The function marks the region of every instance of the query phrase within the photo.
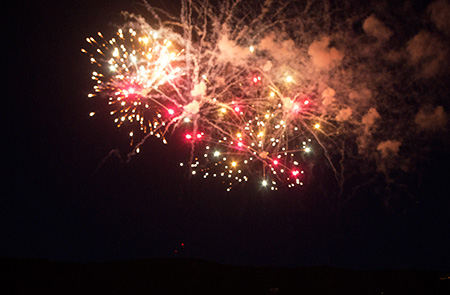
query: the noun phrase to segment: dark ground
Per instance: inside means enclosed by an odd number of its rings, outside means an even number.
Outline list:
[[[253,267],[226,265],[202,260],[182,258],[169,259],[138,260],[122,262],[69,263],[22,259],[0,259],[4,275],[3,290],[11,290],[5,294],[84,294],[88,293],[105,294],[450,294],[450,282],[449,275],[441,272],[416,270],[383,270],[357,271],[325,267],[293,268]]]

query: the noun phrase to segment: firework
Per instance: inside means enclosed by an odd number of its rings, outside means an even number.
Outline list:
[[[291,187],[302,186],[315,162],[313,155],[320,155],[325,158],[342,192],[345,175],[344,165],[347,158],[375,161],[378,171],[384,171],[396,161],[400,166],[402,160],[397,157],[412,128],[408,123],[414,121],[422,127],[422,118],[442,114],[438,126],[443,129],[447,121],[445,112],[431,110],[418,112],[402,98],[404,91],[419,100],[420,93],[409,91],[414,80],[422,79],[445,72],[444,50],[439,38],[429,33],[421,32],[408,41],[403,52],[395,48],[388,48],[393,31],[373,15],[361,16],[355,11],[330,13],[327,1],[315,3],[309,2],[301,4],[290,1],[226,1],[216,6],[206,1],[183,0],[179,19],[162,13],[168,19],[164,22],[153,7],[146,5],[154,19],[148,20],[128,13],[129,21],[117,32],[117,36],[107,41],[101,36],[86,39],[94,48],[90,61],[97,66],[92,77],[96,83],[93,95],[107,99],[114,123],[120,128],[130,127],[132,152],[128,156],[136,155],[147,138],[153,135],[161,138],[165,142],[169,135],[183,137],[191,151],[190,158],[180,165],[189,168],[192,175],[220,179],[229,191],[235,183],[244,183],[253,178],[264,187],[275,190],[282,184]],[[442,52],[428,56],[423,46],[422,38],[436,43]],[[393,122],[399,111],[412,117],[410,121]],[[411,74],[410,66],[422,67],[422,74]],[[362,37],[353,29],[362,24]],[[410,60],[404,67],[397,64],[402,60]],[[388,128],[394,122],[398,128]],[[435,62],[425,66],[433,57]]]
[[[170,123],[176,119],[176,115],[183,97],[179,89],[185,74],[183,67],[183,49],[179,49],[179,45],[168,39],[158,31],[149,29],[140,33],[130,27],[128,30],[118,29],[116,36],[106,41],[101,33],[98,33],[99,41],[92,37],[87,38],[87,42],[94,46],[96,54],[91,54],[90,61],[99,68],[92,72],[92,78],[96,83],[93,94],[89,94],[89,98],[99,94],[102,98],[107,98],[111,116],[117,127],[130,126],[129,137],[134,138],[136,131],[162,137],[166,143],[164,136]]]
[[[145,25],[145,30],[135,30],[132,23],[127,24],[128,29],[119,29],[116,37],[106,41],[99,32],[100,42],[91,37],[86,40],[96,48],[95,54],[91,54],[91,62],[103,70],[94,71],[92,77],[97,83],[94,87],[95,94],[108,98],[108,103],[111,107],[110,113],[117,127],[137,126],[144,135],[143,140],[134,142],[135,130],[130,131],[133,154],[140,152],[140,147],[149,134],[162,137],[164,142],[170,126],[175,129],[183,123],[185,140],[190,143],[191,157],[188,161],[192,174],[222,179],[229,191],[234,183],[245,182],[256,175],[261,185],[276,190],[279,182],[291,187],[303,184],[302,176],[305,172],[304,155],[311,152],[314,137],[314,124],[318,124],[310,94],[301,91],[306,89],[298,85],[288,71],[281,75],[274,69],[260,63],[266,53],[255,46],[239,46],[245,41],[244,36],[258,33],[261,23],[254,22],[251,28],[241,24],[238,36],[228,29],[236,19],[229,18],[211,31],[200,32],[197,25],[185,23],[188,35],[203,35],[197,44],[188,39],[175,44],[161,33],[172,36],[177,40],[183,40],[181,36],[167,29],[156,31]],[[198,18],[198,22],[204,26],[221,17],[209,14]],[[207,8],[204,4],[184,3],[190,7]]]

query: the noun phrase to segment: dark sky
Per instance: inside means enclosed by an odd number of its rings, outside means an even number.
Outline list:
[[[359,191],[340,214],[334,214],[334,200],[323,188],[332,178],[327,176],[303,189],[270,193],[258,190],[251,184],[228,194],[222,186],[188,177],[178,164],[183,157],[176,144],[164,147],[160,141],[150,140],[145,144],[146,150],[126,165],[113,157],[97,170],[99,164],[124,135],[110,121],[88,116],[94,105],[87,97],[92,87],[91,66],[80,50],[86,45],[85,38],[99,32],[113,31],[111,23],[121,23],[120,11],[138,6],[127,1],[109,1],[107,6],[98,1],[55,1],[36,4],[20,3],[8,15],[9,25],[3,28],[7,70],[3,94],[4,124],[3,181],[0,256],[7,257],[40,258],[67,261],[96,261],[178,256],[202,258],[224,263],[251,265],[286,265],[290,266],[327,265],[351,268],[416,268],[450,270],[449,200],[448,145],[430,142],[430,156],[422,164],[425,172],[406,181],[406,191],[390,192],[396,201],[387,205],[386,190],[376,187],[385,185],[382,180],[374,180],[371,187]],[[167,10],[175,10],[177,5],[164,2]]]

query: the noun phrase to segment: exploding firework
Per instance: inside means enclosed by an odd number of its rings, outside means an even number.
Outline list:
[[[87,42],[94,46],[96,54],[91,54],[90,62],[99,68],[92,73],[92,79],[97,82],[94,88],[94,94],[88,94],[92,97],[99,93],[103,98],[107,98],[110,109],[110,113],[117,127],[130,126],[130,134],[132,146],[136,130],[160,137],[166,142],[164,137],[171,122],[173,122],[184,98],[180,90],[182,86],[184,73],[183,56],[183,49],[178,45],[164,36],[164,32],[150,29],[137,31],[130,27],[128,30],[118,29],[117,36],[106,41],[101,33],[98,33],[99,41],[92,37],[87,38]]]
[[[117,32],[117,36],[107,41],[99,33],[99,39],[87,38],[95,50],[90,61],[98,67],[93,73],[95,95],[107,98],[114,123],[121,128],[131,126],[131,156],[138,152],[148,136],[162,137],[165,143],[168,135],[183,137],[191,149],[190,158],[180,165],[189,168],[192,175],[219,179],[230,189],[236,183],[246,182],[253,177],[263,186],[276,190],[281,183],[289,187],[302,186],[315,163],[312,155],[321,155],[327,162],[342,192],[345,176],[345,161],[361,160],[374,163],[377,170],[386,174],[394,166],[407,171],[410,158],[399,156],[401,147],[408,147],[416,130],[443,130],[447,124],[447,114],[432,98],[441,95],[449,86],[433,86],[429,79],[439,77],[446,73],[447,51],[440,34],[449,28],[440,26],[439,19],[433,20],[440,31],[412,33],[405,41],[391,42],[396,33],[392,28],[396,23],[386,24],[375,15],[352,10],[346,5],[335,7],[326,2],[265,1],[224,1],[218,5],[203,1],[181,1],[180,18],[169,17],[165,23],[150,5],[146,5],[154,19],[148,21],[133,14],[126,15],[130,20]],[[423,91],[413,91],[415,83],[421,83]],[[399,112],[409,119],[398,120]],[[432,118],[436,118],[436,124],[429,124]],[[138,140],[137,131],[143,134]]]

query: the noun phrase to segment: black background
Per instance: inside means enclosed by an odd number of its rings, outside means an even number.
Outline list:
[[[202,258],[224,263],[250,265],[284,265],[291,266],[326,265],[360,269],[371,268],[418,268],[434,270],[450,270],[449,199],[448,149],[440,143],[430,142],[430,158],[423,162],[423,176],[412,178],[413,200],[401,201],[394,209],[385,205],[386,198],[373,189],[361,190],[337,218],[332,209],[334,200],[322,193],[321,187],[333,182],[330,176],[325,177],[322,184],[298,190],[269,193],[249,185],[228,194],[220,185],[198,179],[189,179],[186,172],[177,164],[185,158],[176,141],[165,147],[160,141],[152,139],[145,144],[140,154],[125,165],[113,157],[98,169],[101,162],[123,137],[126,141],[128,135],[114,127],[108,118],[100,116],[89,117],[89,112],[96,111],[96,102],[86,97],[92,86],[90,75],[92,69],[87,56],[79,50],[86,46],[85,38],[100,32],[113,34],[115,25],[123,22],[119,11],[136,9],[145,13],[138,3],[126,1],[46,1],[38,3],[18,3],[7,13],[2,48],[5,57],[3,103],[3,181],[0,257],[39,258],[61,261],[107,261],[159,257],[189,257]],[[154,4],[174,13],[179,8],[177,3],[159,1]]]

